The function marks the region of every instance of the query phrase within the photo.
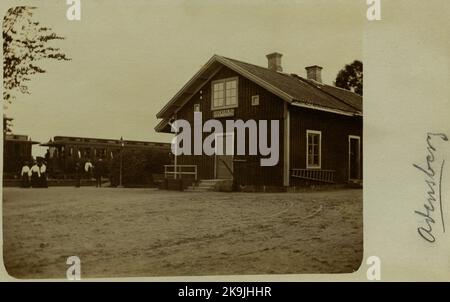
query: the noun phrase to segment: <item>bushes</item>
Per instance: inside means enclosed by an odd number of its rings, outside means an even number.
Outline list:
[[[144,150],[140,151],[134,150],[122,150],[122,182],[123,186],[130,187],[144,186],[146,187],[155,185],[152,174],[164,173],[164,165],[172,163],[172,157],[170,153],[152,150]],[[120,155],[111,161],[110,168],[110,173],[111,185],[115,186],[119,185],[120,173]]]

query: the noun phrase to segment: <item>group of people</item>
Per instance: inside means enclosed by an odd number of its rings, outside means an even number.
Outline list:
[[[45,160],[39,159],[29,162],[25,162],[22,167],[20,175],[22,182],[22,187],[25,188],[33,187],[34,188],[48,188],[47,177],[47,168]],[[81,184],[81,179],[90,179],[95,178],[96,182],[96,187],[102,187],[102,176],[104,176],[105,170],[104,164],[101,158],[94,165],[89,159],[85,162],[76,162],[75,167],[75,179],[76,181],[75,186],[80,188]]]
[[[96,162],[95,167],[89,159],[84,163],[84,168],[80,162],[76,162],[75,166],[76,182],[76,187],[80,187],[81,185],[81,179],[84,173],[84,178],[88,179],[92,179],[94,177],[96,181],[96,187],[101,187],[102,183],[102,177],[104,173],[104,165],[102,160],[101,158]]]
[[[23,164],[21,172],[22,186],[24,188],[34,187],[32,188],[48,188],[47,181],[46,165],[44,161],[33,161],[31,166],[27,161]]]

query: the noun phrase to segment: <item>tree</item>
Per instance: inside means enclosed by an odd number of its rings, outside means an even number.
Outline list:
[[[345,89],[350,90],[360,95],[364,94],[363,93],[363,64],[360,60],[356,60],[349,64],[345,65],[345,67],[341,70],[339,72],[334,83],[338,87]]]
[[[43,26],[38,22],[32,19],[35,7],[22,6],[18,6],[9,9],[6,14],[3,21],[3,78],[4,92],[3,90],[4,105],[8,104],[14,99],[17,92],[29,94],[27,83],[34,75],[47,72],[38,65],[38,61],[45,59],[62,60],[70,60],[59,48],[50,46],[52,41],[66,39],[53,32],[51,28]]]

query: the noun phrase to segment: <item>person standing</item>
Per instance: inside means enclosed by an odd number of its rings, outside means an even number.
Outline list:
[[[101,157],[96,164],[94,168],[94,176],[96,180],[96,187],[101,187],[102,176],[104,172],[103,169],[103,163]]]
[[[92,174],[93,166],[90,160],[91,159],[87,159],[86,164],[85,162],[84,169],[86,174],[86,178],[89,179],[93,178],[92,177]]]
[[[42,188],[46,188],[48,187],[47,180],[46,166],[44,161],[42,161],[40,167],[40,185]]]
[[[75,181],[76,179],[75,185],[78,189],[81,185],[81,166],[79,161],[78,160],[75,164]]]
[[[31,175],[31,187],[35,188],[39,187],[40,177],[40,168],[37,164],[35,160],[32,167],[30,171]]]
[[[29,188],[30,186],[30,175],[31,171],[28,165],[28,162],[25,162],[22,168],[21,173],[22,184],[22,188]]]

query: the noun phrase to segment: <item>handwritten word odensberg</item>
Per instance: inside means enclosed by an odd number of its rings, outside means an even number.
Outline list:
[[[448,141],[447,135],[442,133],[427,133],[426,141],[427,145],[427,153],[425,166],[420,166],[416,164],[413,164],[414,167],[424,174],[427,191],[426,194],[426,200],[421,210],[417,210],[414,212],[423,219],[423,223],[417,228],[418,234],[422,238],[428,242],[433,243],[436,239],[433,227],[436,222],[435,215],[440,215],[440,219],[443,233],[445,233],[445,227],[443,211],[443,206],[441,192],[443,170],[444,170],[445,159],[438,160],[438,153],[437,142]]]

